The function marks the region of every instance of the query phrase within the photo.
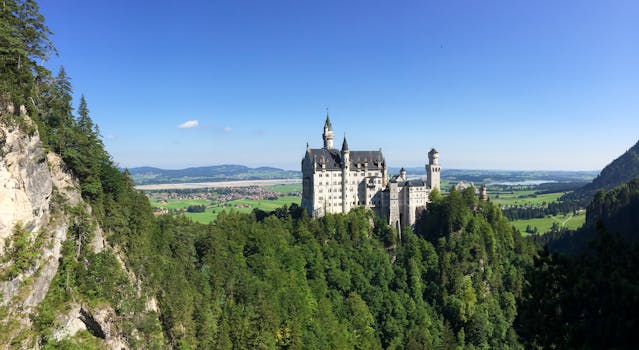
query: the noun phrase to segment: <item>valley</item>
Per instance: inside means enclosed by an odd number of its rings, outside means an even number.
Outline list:
[[[300,205],[302,187],[299,179],[279,179],[277,180],[247,180],[192,183],[173,183],[138,185],[136,189],[145,191],[156,215],[166,214],[183,215],[197,223],[207,224],[215,220],[221,212],[251,213],[255,210],[270,211],[293,204]],[[512,224],[524,235],[531,234],[542,234],[553,231],[572,230],[579,228],[585,221],[585,211],[582,207],[575,210],[565,210],[550,214],[539,215],[540,209],[547,211],[549,206],[555,206],[560,202],[560,198],[570,192],[573,187],[581,185],[581,181],[573,182],[569,181],[588,179],[587,172],[545,172],[540,181],[535,175],[540,175],[540,171],[518,171],[513,174],[509,172],[485,170],[454,170],[449,176],[442,179],[442,191],[447,194],[451,187],[462,181],[469,183],[475,180],[488,182],[498,177],[501,182],[488,185],[490,201],[503,209],[523,211],[536,210],[535,217],[512,220]],[[549,174],[559,175],[553,178]]]

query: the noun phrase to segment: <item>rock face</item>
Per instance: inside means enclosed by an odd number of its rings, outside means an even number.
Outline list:
[[[28,231],[38,231],[48,223],[50,199],[52,194],[53,183],[46,156],[38,135],[31,136],[27,135],[15,126],[0,126],[0,171],[0,251],[4,249],[5,240],[10,237],[15,225],[20,222]]]
[[[36,307],[43,301],[58,270],[62,244],[67,238],[67,232],[71,224],[71,217],[63,211],[65,206],[83,206],[91,213],[91,209],[82,199],[78,181],[70,174],[59,156],[44,149],[35,126],[24,111],[22,116],[23,124],[19,127],[8,118],[9,109],[0,107],[0,349],[16,348],[37,348],[38,344],[28,334]],[[75,304],[67,316],[58,316],[60,328],[54,331],[54,338],[59,340],[73,335],[83,329],[93,330],[102,329],[101,335],[107,348],[128,349],[128,345],[115,326],[115,313],[108,304],[90,311]],[[17,226],[22,227],[30,244],[28,248],[37,251],[29,266],[22,266],[18,272],[10,275],[6,273],[16,262],[9,249],[14,246],[14,231]],[[101,229],[97,226],[92,246],[96,253],[107,249]],[[32,130],[29,134],[23,129]]]

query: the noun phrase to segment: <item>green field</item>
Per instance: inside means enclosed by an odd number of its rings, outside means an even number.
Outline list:
[[[529,224],[532,227],[537,227],[538,232],[542,234],[550,231],[553,223],[557,222],[561,228],[565,228],[571,230],[577,229],[583,225],[585,221],[585,210],[580,210],[576,216],[572,214],[549,216],[542,218],[538,218],[512,221],[512,223],[523,235],[528,234],[524,231]]]
[[[196,222],[207,224],[212,221],[223,211],[235,211],[243,213],[249,213],[256,209],[267,211],[272,211],[285,205],[289,205],[294,203],[299,205],[302,199],[297,196],[282,196],[275,200],[259,200],[243,199],[230,201],[219,204],[214,204],[209,200],[198,199],[196,200],[168,200],[167,203],[160,203],[152,200],[150,204],[154,207],[172,209],[179,209],[186,208],[191,205],[206,205],[208,209],[203,213],[191,213],[185,212],[184,215]],[[281,185],[285,187],[290,185]]]
[[[186,208],[192,205],[205,205],[207,206],[211,205],[211,201],[203,199],[195,199],[191,200],[168,200],[167,203],[160,203],[155,200],[150,200],[151,206],[154,207],[164,208],[171,209],[177,209]]]
[[[563,192],[535,195],[533,191],[516,191],[512,194],[508,194],[500,193],[497,199],[496,195],[489,192],[490,199],[493,203],[504,206],[509,205],[532,206],[539,206],[546,205],[549,203],[557,201],[564,193]]]
[[[291,184],[281,185],[265,186],[264,189],[278,193],[286,194],[289,193],[297,192],[301,193],[302,191],[302,185],[301,183],[299,184]]]

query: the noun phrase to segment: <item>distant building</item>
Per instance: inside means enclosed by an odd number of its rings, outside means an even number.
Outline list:
[[[323,132],[323,148],[313,149],[307,145],[306,152],[301,164],[303,176],[302,206],[312,217],[320,217],[328,213],[347,213],[352,208],[360,206],[373,210],[377,216],[387,218],[389,223],[398,229],[414,225],[419,213],[425,209],[429,199],[430,192],[434,189],[440,190],[440,174],[441,168],[438,162],[439,154],[434,148],[430,150],[426,167],[426,181],[419,179],[409,180],[403,167],[398,175],[389,178],[387,174],[387,165],[381,150],[375,151],[351,151],[345,136],[340,151],[333,147],[334,134],[330,119],[327,114]]]

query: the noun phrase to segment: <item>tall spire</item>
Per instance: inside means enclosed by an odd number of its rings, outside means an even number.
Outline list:
[[[324,127],[326,129],[329,131],[333,131],[332,125],[330,119],[328,111],[328,108],[327,110],[326,119]]]
[[[326,121],[325,122],[323,134],[322,134],[324,142],[324,148],[327,149],[333,149],[333,143],[334,135],[332,125],[327,111]]]
[[[349,151],[348,143],[347,142],[346,136],[344,133],[344,137],[342,147],[342,152],[347,151]]]

